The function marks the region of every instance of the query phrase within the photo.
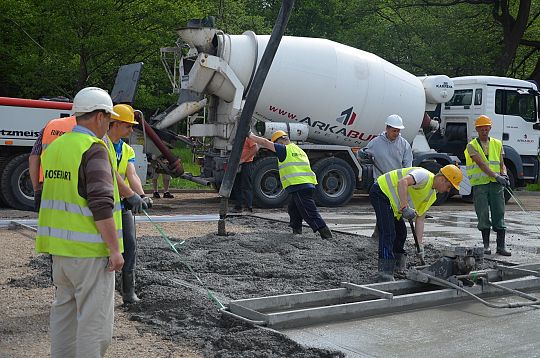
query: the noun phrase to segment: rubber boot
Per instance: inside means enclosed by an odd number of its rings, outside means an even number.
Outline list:
[[[375,226],[374,231],[371,236],[372,239],[378,240],[379,238],[379,233],[378,228],[379,227]]]
[[[330,239],[332,238],[332,234],[330,230],[327,226],[324,227],[318,230],[320,235],[322,239]]]
[[[377,282],[386,282],[395,281],[394,276],[393,277],[394,272],[395,260],[387,259],[379,259],[378,264],[378,275]]]
[[[490,228],[481,230],[483,243],[484,249],[484,255],[490,255],[491,253],[491,251],[489,247],[490,245],[489,241],[490,239]]]
[[[394,255],[396,259],[395,264],[395,273],[402,276],[406,274],[407,266],[407,255],[404,253],[398,253]]]
[[[505,230],[499,230],[501,231],[497,231],[497,248],[496,253],[502,256],[511,256],[510,252],[506,250],[505,245]]]
[[[122,272],[122,296],[124,304],[131,304],[139,302],[140,300],[135,293],[135,276],[133,271],[126,272]]]

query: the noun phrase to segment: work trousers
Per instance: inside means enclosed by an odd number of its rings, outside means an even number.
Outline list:
[[[76,258],[57,256],[52,256],[52,268],[53,282],[56,287],[54,300],[52,304],[50,316],[51,358],[94,358],[103,357],[112,340],[114,313],[114,287],[115,277],[114,272],[107,272],[108,258]]]
[[[313,198],[314,188],[307,188],[289,193],[288,213],[290,218],[290,227],[294,229],[302,229],[302,219],[311,227],[311,229],[315,232],[327,226],[325,222],[320,215]]]
[[[490,229],[492,226],[494,231],[500,231],[505,230],[504,216],[505,210],[504,187],[496,182],[491,182],[487,184],[473,186],[473,195],[474,205],[478,221],[477,227],[479,230]],[[491,213],[491,222],[490,219],[490,211]]]
[[[383,193],[378,184],[375,183],[371,188],[369,193],[370,201],[375,211],[376,217],[376,223],[379,233],[379,248],[378,255],[379,259],[386,259],[395,260],[395,254],[405,253],[404,246],[406,240],[407,232],[405,221],[401,218],[397,220],[392,209],[389,198]]]
[[[137,246],[136,241],[135,228],[133,216],[130,210],[122,209],[122,227],[123,237],[124,253],[123,251],[124,265],[122,271],[123,273],[128,272],[134,271],[136,266]]]
[[[252,162],[241,163],[241,170],[236,176],[234,186],[233,184],[232,196],[235,202],[235,209],[241,209],[243,205],[246,208],[253,208],[253,177],[252,179],[254,163]]]

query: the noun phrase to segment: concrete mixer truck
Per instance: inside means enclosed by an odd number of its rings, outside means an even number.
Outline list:
[[[298,142],[308,155],[319,183],[315,197],[320,206],[338,206],[347,203],[355,190],[367,190],[373,182],[371,165],[360,163],[355,153],[383,130],[385,117],[396,112],[404,119],[405,128],[401,134],[413,144],[415,155],[414,165],[422,166],[434,171],[448,163],[459,163],[465,143],[474,135],[474,115],[497,113],[495,97],[485,97],[482,108],[474,96],[474,103],[467,104],[465,97],[483,86],[484,90],[479,96],[486,96],[495,90],[485,77],[482,83],[473,78],[459,80],[459,97],[454,96],[454,81],[445,75],[417,77],[373,54],[324,39],[284,36],[281,42],[256,105],[253,123],[262,122],[262,127],[254,126],[268,138],[278,128],[288,132],[291,139]],[[178,29],[180,39],[176,48],[162,48],[162,56],[174,89],[179,95],[178,103],[172,111],[162,114],[154,124],[158,128],[164,130],[184,118],[188,117],[188,137],[200,139],[193,151],[202,158],[201,179],[219,186],[225,170],[245,97],[269,38],[249,31],[241,35],[228,35],[216,29],[203,27]],[[274,207],[283,205],[287,195],[281,188],[276,160],[272,153],[260,151],[254,166],[254,199],[259,206]],[[515,165],[514,184],[537,181],[538,165],[538,131],[530,125],[531,149],[527,164]],[[439,145],[438,152],[430,148],[420,127],[434,124],[425,114],[443,103],[439,113],[442,119],[441,138],[431,137]],[[516,92],[519,86],[532,97],[530,121],[537,123],[536,87],[528,82],[514,79],[512,83],[498,83]],[[445,128],[454,140],[457,135],[463,146],[442,152],[449,139],[444,134]],[[189,117],[203,108],[208,111],[204,119]],[[530,170],[526,176],[521,169],[528,165]],[[497,132],[504,138],[502,123]],[[467,185],[463,185],[464,194],[468,194]],[[521,161],[518,152],[513,160]]]

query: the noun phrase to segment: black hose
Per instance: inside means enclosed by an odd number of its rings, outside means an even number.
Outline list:
[[[448,287],[453,288],[466,294],[470,296],[474,299],[487,306],[493,308],[518,308],[530,306],[534,306],[539,305],[539,299],[535,297],[528,295],[524,294],[521,292],[488,282],[486,282],[487,284],[502,290],[511,292],[517,295],[532,300],[529,302],[519,302],[511,303],[497,304],[491,303],[470,292],[462,287],[443,279],[422,272],[422,276],[423,275],[427,276],[429,280]]]
[[[242,150],[245,139],[248,134],[253,113],[266,78],[275,55],[286,28],[294,4],[294,0],[283,0],[278,16],[271,35],[254,77],[253,81],[249,89],[243,109],[237,127],[235,139],[229,158],[227,167],[220,188],[219,193],[222,197],[229,198],[238,168]]]
[[[248,134],[253,113],[266,78],[275,55],[286,28],[294,4],[294,0],[283,0],[275,25],[248,92],[244,106],[239,120],[233,145],[228,162],[220,188],[219,193],[222,196],[220,208],[220,220],[218,223],[218,235],[226,235],[224,223],[228,207],[228,199],[230,196],[239,164],[241,154],[245,139]]]

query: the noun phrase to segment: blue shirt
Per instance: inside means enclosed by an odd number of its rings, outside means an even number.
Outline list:
[[[121,138],[117,143],[113,143],[113,145],[115,150],[117,162],[117,164],[119,164],[121,159],[122,159],[122,149],[124,142]],[[135,163],[135,158],[130,158],[129,160],[128,158],[128,163]]]

